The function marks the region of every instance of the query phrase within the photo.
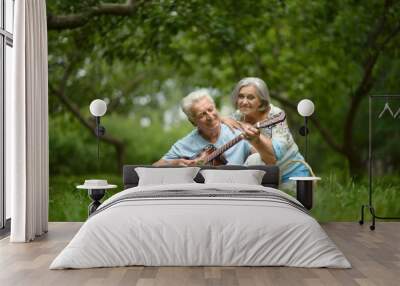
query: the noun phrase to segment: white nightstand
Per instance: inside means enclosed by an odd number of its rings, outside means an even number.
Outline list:
[[[92,203],[88,206],[88,216],[90,216],[101,204],[100,200],[104,197],[106,190],[115,188],[118,186],[116,185],[112,185],[108,184],[107,180],[102,180],[93,179],[89,180],[85,180],[85,183],[76,187],[78,189],[86,189],[88,192],[89,197],[92,199]]]
[[[312,208],[313,204],[313,182],[322,179],[319,177],[312,177],[308,176],[310,177],[290,177],[289,180],[297,181],[296,182],[296,197],[298,201],[299,201],[309,210]]]

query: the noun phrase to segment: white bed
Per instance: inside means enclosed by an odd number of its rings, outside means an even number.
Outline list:
[[[105,267],[136,265],[157,266],[276,266],[350,268],[350,264],[343,254],[330,239],[315,219],[292,197],[276,189],[262,186],[230,184],[204,184],[193,183],[150,186],[140,186],[127,189],[115,195],[102,204],[96,213],[87,220],[73,239],[51,264],[50,269]],[[170,196],[161,195],[167,193],[174,194]],[[194,192],[200,196],[190,196]]]

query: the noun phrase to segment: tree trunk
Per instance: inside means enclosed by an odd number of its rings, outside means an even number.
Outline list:
[[[357,154],[359,153],[355,152],[351,152],[353,153],[348,153],[345,155],[347,160],[350,174],[354,181],[358,181],[364,174],[365,176],[366,167],[363,163],[361,159]]]

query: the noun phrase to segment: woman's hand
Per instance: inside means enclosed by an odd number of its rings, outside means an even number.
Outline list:
[[[221,117],[221,122],[228,126],[231,130],[233,133],[234,131],[234,129],[242,130],[242,123],[233,119],[229,117]]]
[[[256,150],[260,155],[262,160],[267,164],[269,164],[273,165],[277,163],[273,147],[272,140],[269,138],[261,134],[259,129],[247,123],[244,127],[243,133],[245,137]]]
[[[258,141],[260,138],[260,130],[251,125],[246,123],[243,123],[241,124],[243,133],[246,139],[252,142]]]

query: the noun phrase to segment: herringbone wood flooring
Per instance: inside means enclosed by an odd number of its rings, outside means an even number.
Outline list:
[[[77,270],[48,270],[49,265],[55,257],[66,245],[82,224],[70,222],[66,223],[49,223],[49,233],[31,243],[22,244],[10,243],[8,237],[0,241],[0,285],[69,285],[130,285],[143,286],[164,285],[168,286],[191,285],[247,285],[251,286],[274,285],[400,285],[400,222],[379,222],[375,231],[370,231],[368,225],[360,226],[356,223],[328,223],[322,225],[331,238],[335,242],[352,264],[353,269],[313,269],[282,267],[131,267],[109,268]]]

